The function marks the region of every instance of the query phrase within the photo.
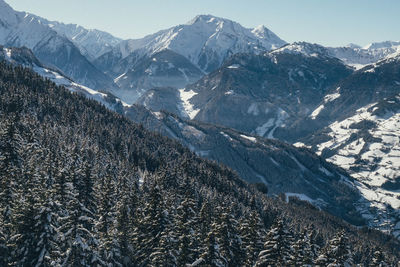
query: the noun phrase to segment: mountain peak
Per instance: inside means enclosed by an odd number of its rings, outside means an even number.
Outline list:
[[[194,25],[194,24],[202,22],[209,23],[216,21],[218,22],[225,21],[230,21],[230,20],[223,18],[219,17],[209,14],[202,14],[195,16],[193,19],[186,23],[188,25]]]
[[[120,50],[124,58],[135,51],[149,55],[167,49],[171,50],[184,56],[200,69],[205,72],[209,72],[214,70],[219,67],[226,58],[236,53],[259,53],[279,47],[286,43],[264,26],[261,26],[254,29],[245,28],[238,23],[231,20],[210,15],[198,15],[186,24],[176,26],[145,37],[143,39],[127,41],[117,48]]]
[[[262,32],[269,31],[269,30],[265,25],[261,24],[262,25],[259,25],[253,29],[253,32]]]
[[[295,43],[288,44],[278,49],[272,51],[271,53],[274,54],[286,53],[295,54],[301,54],[305,56],[310,56],[314,57],[321,56],[330,56],[328,49],[318,44],[314,44],[305,42],[293,42]]]
[[[347,48],[358,49],[362,47],[358,45],[353,43],[350,43],[345,46]]]
[[[369,50],[367,49],[378,49],[387,48],[391,48],[395,46],[400,46],[400,41],[384,41],[382,42],[377,42],[369,44],[362,48]]]

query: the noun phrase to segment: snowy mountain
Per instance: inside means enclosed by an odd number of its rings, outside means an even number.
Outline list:
[[[359,183],[355,183],[357,187],[368,202],[360,205],[359,210],[363,212],[363,217],[368,220],[370,226],[386,231],[390,231],[395,237],[400,238],[400,192],[400,106],[400,93],[394,96],[366,106],[357,110],[354,115],[343,120],[334,122],[309,139],[307,143],[314,150],[329,161],[347,170]],[[305,145],[299,142],[299,146]]]
[[[66,24],[55,21],[47,21],[45,20],[50,27],[58,33],[66,37],[74,43],[80,50],[83,55],[87,57],[91,61],[108,52],[112,50],[112,48],[123,40],[105,32],[94,29],[87,29],[81,26],[74,24]]]
[[[82,84],[99,89],[108,89],[116,87],[109,77],[100,71],[82,55],[79,49],[69,39],[53,30],[49,25],[47,21],[29,13],[15,11],[6,3],[2,0],[0,0],[0,44],[9,47],[20,47],[24,46],[31,49],[38,58],[46,64],[56,67],[68,76]]]
[[[133,105],[126,113],[127,117],[150,130],[158,132],[164,135],[177,140],[198,155],[224,164],[236,171],[245,180],[251,183],[263,183],[267,185],[269,194],[278,194],[282,193],[288,196],[296,196],[306,200],[315,206],[338,216],[354,224],[363,225],[364,221],[360,220],[354,207],[362,197],[354,188],[352,180],[345,171],[335,165],[331,165],[314,154],[310,150],[295,147],[277,140],[270,140],[246,134],[224,127],[193,121],[184,120],[175,115],[165,112],[153,112],[141,106]]]
[[[295,42],[283,46],[277,49],[273,50],[270,54],[274,55],[279,54],[297,54],[309,57],[332,57],[328,48],[325,47],[317,44],[315,44],[304,42]]]
[[[304,42],[297,42],[286,45],[273,51],[273,53],[287,53],[302,54],[308,56],[317,56],[334,57],[343,61],[344,63],[357,69],[362,68],[370,64],[376,63],[382,60],[394,57],[400,54],[400,42],[385,41],[387,42],[373,43],[363,47],[354,44],[350,44],[344,47],[326,47],[316,44],[312,44]]]
[[[337,167],[326,162],[306,149],[294,147],[276,140],[265,140],[227,128],[193,121],[186,121],[169,113],[152,111],[137,105],[128,105],[112,95],[96,91],[76,83],[59,72],[43,66],[30,50],[25,48],[0,48],[0,59],[30,67],[39,74],[72,91],[80,93],[103,104],[110,109],[126,116],[132,120],[142,124],[147,128],[177,140],[199,155],[225,164],[236,170],[242,178],[252,183],[257,182],[267,183],[270,193],[284,193],[288,196],[296,196],[355,224],[364,225],[363,221],[356,218],[361,214],[371,227],[385,230],[388,222],[384,214],[391,212],[389,225],[394,229],[393,233],[398,236],[397,222],[398,214],[390,209],[391,206],[396,209],[398,201],[395,194],[398,183],[396,175],[400,167],[391,162],[397,162],[399,137],[397,131],[399,120],[398,115],[400,95],[369,108],[374,114],[373,122],[378,120],[378,124],[363,122],[358,118],[371,118],[373,115],[363,114],[332,125],[331,140],[321,144],[316,143],[317,153],[350,172],[354,178],[349,177],[347,173]],[[361,129],[364,125],[371,126],[378,135],[371,138],[362,134],[358,145],[354,145],[354,129]],[[181,107],[185,110],[191,105],[189,101],[193,93],[180,89],[176,97],[188,101]],[[365,142],[380,142],[386,140],[371,151]],[[353,156],[357,164],[347,165],[341,161],[346,157],[350,160]],[[386,153],[386,159],[377,163],[375,155],[381,155]],[[371,173],[377,171],[370,179],[364,180],[365,172]],[[358,150],[364,153],[361,157],[369,160],[359,160],[360,155],[350,153]],[[176,92],[176,89],[160,88],[160,92]],[[259,109],[258,105],[254,105],[250,112],[253,116]],[[324,97],[325,101],[337,99],[329,95]],[[151,97],[142,103],[148,106]],[[345,140],[342,145],[335,140]],[[334,195],[323,194],[319,192],[329,192]],[[148,92],[157,94],[156,89]],[[373,167],[381,163],[380,168]],[[307,186],[310,182],[314,187]],[[346,133],[345,128],[351,130]]]
[[[272,244],[274,251],[280,248],[296,262],[303,261],[305,252],[310,263],[328,256],[327,263],[345,266],[344,261],[367,267],[372,261],[382,263],[382,258],[391,266],[395,266],[399,258],[400,243],[371,229],[357,228],[298,199],[309,200],[305,195],[291,194],[274,197],[266,196],[266,186],[248,185],[233,171],[219,164],[200,158],[177,142],[153,133],[100,105],[42,79],[26,68],[15,68],[2,61],[0,65],[0,89],[2,165],[0,169],[1,185],[1,243],[0,266],[40,266],[58,263],[68,266],[91,266],[95,265],[116,266],[161,266],[167,264],[171,266],[254,266],[263,265],[265,257],[256,257],[261,250],[264,256],[272,250],[262,250],[262,243]],[[334,201],[345,204],[343,210],[340,205],[332,207],[342,212],[352,207],[352,201],[330,190],[330,182],[339,179],[331,168],[321,170],[322,195],[332,195]],[[238,137],[238,143],[251,146],[254,139],[247,135]],[[338,182],[335,188],[346,191],[346,182]],[[279,265],[284,266],[287,258],[280,257]],[[297,160],[305,167],[314,163]],[[270,262],[273,266],[277,259],[273,255]],[[275,144],[275,153],[282,148]],[[356,212],[348,214],[357,217]],[[325,161],[322,166],[330,166]],[[338,245],[342,248],[338,255]]]
[[[96,91],[76,83],[55,70],[47,68],[37,59],[28,48],[10,48],[0,47],[0,60],[4,59],[13,64],[31,68],[40,75],[60,85],[64,86],[72,92],[76,92],[101,103],[110,109],[124,115],[135,122],[143,124],[146,128],[177,140],[200,156],[208,158],[223,163],[237,171],[243,179],[251,183],[266,183],[271,194],[287,193],[288,195],[306,197],[313,205],[330,212],[353,223],[362,225],[364,223],[354,216],[355,206],[343,206],[343,201],[355,203],[360,198],[360,194],[352,190],[351,179],[349,175],[339,168],[322,160],[314,154],[306,150],[289,145],[279,141],[262,139],[227,128],[198,122],[187,121],[166,112],[155,112],[138,105],[128,105],[112,95]],[[329,185],[329,194],[320,194]],[[307,183],[312,183],[314,187],[309,187]],[[337,196],[342,196],[339,202]]]
[[[131,55],[120,62],[120,66],[126,66],[130,65],[132,67],[117,77],[114,81],[121,88],[113,92],[115,94],[129,103],[133,103],[143,94],[147,92],[150,88],[170,86],[171,87],[180,88],[190,83],[194,83],[202,77],[204,73],[187,59],[185,57],[170,50],[166,49],[151,55],[150,57],[147,56],[140,59],[135,64],[131,64]]]
[[[198,80],[204,74],[197,71],[195,75],[191,75],[196,68],[205,73],[211,72],[221,66],[226,59],[234,54],[243,52],[252,53],[259,53],[282,46],[286,43],[265,27],[261,26],[253,29],[248,29],[233,21],[208,15],[201,15],[196,17],[188,23],[170,28],[145,37],[141,39],[122,41],[111,51],[97,58],[94,63],[97,67],[117,79],[119,83],[123,80],[120,91],[113,92],[121,97],[138,96],[152,87],[142,84],[138,88],[136,71],[138,65],[143,65],[143,61],[147,61],[155,55],[165,51],[170,51],[176,54],[176,59],[170,57],[170,63],[175,66],[176,75],[170,75],[168,81],[163,77],[157,77],[157,80],[164,80],[163,86],[183,87]],[[142,76],[139,80],[149,80],[148,74]],[[130,102],[135,99],[131,97],[123,100]],[[176,64],[179,60],[185,65]],[[181,79],[188,75],[186,81]],[[190,62],[193,66],[189,67]],[[186,59],[185,63],[182,57]],[[125,81],[120,78],[124,77]]]
[[[290,126],[302,117],[306,117],[316,108],[333,86],[351,74],[352,70],[335,57],[316,56],[321,47],[315,45],[316,49],[310,50],[314,56],[311,56],[285,49],[259,55],[249,54],[237,54],[226,61],[222,67],[207,75],[197,82],[182,89],[163,91],[159,89],[149,90],[138,102],[146,105],[147,107],[156,111],[164,109],[184,117],[201,121],[225,126],[245,132],[271,138],[278,138],[282,136],[277,131],[285,125]]]
[[[209,15],[199,15],[187,23],[170,28],[145,37],[141,39],[131,40],[127,40],[120,43],[116,49],[121,58],[125,58],[133,52],[138,51],[144,55],[150,55],[161,51],[167,49],[171,50],[185,57],[202,70],[208,72],[217,69],[227,57],[236,53],[243,52],[254,52],[259,53],[266,50],[271,50],[281,46],[286,43],[264,26],[260,26],[253,29],[248,29],[235,22],[230,20]]]
[[[312,113],[308,119],[299,121],[298,125],[309,128],[309,136],[303,139],[297,145],[301,146],[306,145],[329,161],[346,169],[358,182],[357,187],[369,202],[359,205],[366,219],[370,218],[369,223],[373,227],[390,232],[400,238],[400,215],[398,211],[400,206],[399,184],[400,162],[400,136],[399,132],[400,112],[400,80],[400,57],[386,59],[366,67],[356,72],[338,84],[337,89],[330,93]],[[295,126],[288,131],[298,132]]]
[[[355,45],[351,45],[346,47],[329,48],[331,55],[336,57],[340,59],[347,64],[359,69],[366,66],[366,65],[375,63],[381,60],[392,57],[396,55],[400,54],[400,42],[387,41],[383,42],[377,43],[372,43],[364,47],[360,47]]]

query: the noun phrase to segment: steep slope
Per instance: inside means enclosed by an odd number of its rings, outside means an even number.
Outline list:
[[[335,97],[331,97],[329,101],[325,101],[314,110],[311,119],[318,121],[329,123],[338,120],[342,120],[354,114],[357,109],[384,99],[386,97],[391,97],[400,91],[400,83],[399,79],[400,71],[400,56],[390,58],[368,66],[356,72],[339,83],[336,89],[331,91],[330,94],[335,94]]]
[[[15,11],[6,3],[2,0],[0,0],[0,44],[9,47],[13,46],[18,47],[25,46],[31,49],[40,60],[48,65],[55,66],[68,76],[80,83],[98,89],[111,89],[116,86],[109,77],[100,71],[82,55],[80,51],[69,39],[64,36],[59,34],[49,26],[47,21],[28,13]]]
[[[241,177],[250,182],[255,183],[259,182],[268,184],[270,194],[277,194],[284,193],[288,196],[297,196],[310,202],[314,205],[356,224],[365,224],[359,217],[359,213],[363,214],[366,221],[371,227],[386,230],[382,225],[387,225],[387,217],[383,218],[380,209],[370,211],[370,207],[376,206],[376,200],[367,195],[362,196],[353,188],[358,188],[365,193],[368,188],[361,183],[354,182],[346,173],[334,166],[327,163],[306,150],[298,149],[278,141],[266,140],[243,134],[230,129],[192,121],[185,121],[174,115],[162,112],[153,112],[143,107],[135,105],[128,105],[112,95],[98,92],[73,82],[56,71],[47,69],[40,63],[28,49],[8,48],[3,48],[0,57],[14,63],[30,67],[41,75],[59,84],[64,85],[73,92],[78,92],[105,105],[106,107],[124,115],[136,122],[143,124],[146,128],[177,140],[200,156],[208,158],[223,163],[237,171]],[[176,91],[172,88],[162,88],[161,92]],[[385,184],[391,186],[396,184],[395,178]],[[393,218],[392,222],[396,222],[395,215]]]
[[[398,79],[400,72],[400,57],[394,57],[366,67],[356,72],[340,83],[338,88],[333,92],[332,97],[321,103],[307,120],[299,121],[298,125],[293,125],[293,132],[299,131],[296,129],[307,127],[309,132],[309,136],[300,140],[299,146],[305,145],[311,148],[329,161],[341,166],[349,171],[353,177],[359,181],[358,188],[373,205],[366,207],[364,217],[370,217],[372,212],[378,220],[371,222],[375,227],[391,232],[399,238],[400,231],[398,210],[399,206],[398,182],[399,166],[399,101],[400,83]]]
[[[285,194],[289,196],[298,196],[308,201],[315,206],[327,211],[354,224],[363,225],[363,221],[358,219],[360,215],[356,213],[356,208],[365,201],[358,192],[353,190],[354,185],[346,172],[337,167],[326,162],[306,149],[298,149],[292,146],[276,140],[269,140],[248,135],[223,127],[191,121],[185,121],[174,115],[163,112],[152,112],[143,107],[134,105],[126,111],[125,115],[132,120],[142,124],[146,128],[177,140],[198,155],[222,163],[236,171],[242,178],[251,183],[263,183],[267,185],[269,194]]]
[[[126,58],[120,62],[121,66],[130,66],[132,67],[119,76],[114,80],[121,89],[112,92],[128,103],[133,103],[144,93],[150,88],[170,86],[172,87],[179,88],[183,87],[189,83],[193,83],[200,79],[204,74],[204,73],[183,56],[170,50],[164,50],[154,54],[149,57],[142,58],[134,64],[130,64],[131,57]]]
[[[335,164],[344,168],[359,182],[357,186],[362,194],[370,203],[363,213],[363,217],[370,218],[372,213],[375,220],[370,222],[371,226],[391,233],[398,238],[400,237],[400,195],[399,191],[400,179],[400,95],[398,94],[359,109],[353,116],[335,122],[304,140],[304,142],[320,155]],[[298,146],[305,145],[299,142]]]
[[[253,29],[248,29],[233,21],[208,15],[199,15],[187,23],[164,30],[137,40],[127,40],[120,43],[114,50],[114,54],[118,54],[121,59],[129,56],[132,52],[137,51],[144,55],[150,55],[163,50],[168,49],[180,54],[185,57],[202,70],[206,72],[212,71],[219,67],[226,58],[233,54],[241,52],[261,52],[265,50],[270,50],[281,46],[286,43],[278,37],[264,26],[260,26]]]
[[[190,263],[203,258],[202,249],[209,247],[209,238],[201,238],[202,231],[208,236],[215,234],[222,237],[211,242],[216,248],[229,249],[225,243],[234,232],[248,249],[255,250],[255,256],[261,250],[245,239],[249,234],[246,224],[254,228],[252,239],[258,243],[265,238],[264,232],[280,217],[285,218],[284,227],[297,236],[300,229],[312,223],[323,245],[341,228],[351,238],[345,243],[353,249],[356,263],[365,263],[372,256],[367,247],[380,248],[390,262],[394,262],[398,253],[398,243],[381,235],[358,230],[326,214],[296,202],[287,204],[279,199],[270,199],[242,181],[230,170],[216,164],[201,159],[175,142],[149,132],[94,102],[65,90],[21,67],[13,68],[1,61],[0,66],[0,96],[1,118],[0,146],[8,148],[2,159],[0,173],[3,179],[0,187],[1,231],[5,245],[0,255],[2,262],[15,262],[19,264],[44,264],[50,262],[63,262],[69,265],[79,264],[89,266],[96,262],[111,264],[120,263],[131,265],[135,263],[156,265],[166,259],[159,259],[156,255],[170,255],[160,252],[172,250],[175,254],[167,260],[173,260],[176,254],[183,262]],[[194,253],[190,257],[164,243],[166,236],[191,237],[194,242],[185,246]],[[240,221],[227,228],[220,218],[225,218],[227,214]],[[15,194],[11,201],[4,202],[8,188]],[[229,260],[245,261],[228,250]],[[257,258],[245,252],[244,258],[253,263]],[[223,239],[221,228],[230,230],[227,240]],[[7,216],[6,209],[14,215],[10,221]],[[8,248],[19,248],[8,255]],[[178,238],[178,244],[187,244]]]
[[[287,46],[272,52],[261,55],[247,54],[237,54],[226,61],[222,67],[204,77],[196,83],[170,93],[167,104],[172,103],[171,107],[157,103],[158,96],[151,91],[144,95],[142,99],[149,99],[151,93],[153,100],[146,103],[149,108],[158,111],[160,106],[169,111],[174,112],[179,108],[181,116],[201,121],[222,125],[242,131],[271,138],[283,135],[278,128],[290,126],[298,120],[310,115],[334,85],[351,74],[352,70],[346,66],[339,60],[326,54],[324,48],[317,45],[299,43],[291,46]],[[304,48],[306,53],[295,51],[300,47]],[[174,104],[172,99],[178,99]]]
[[[58,70],[57,69],[46,66],[38,60],[31,50],[25,47],[21,48],[14,48],[16,47],[7,48],[0,45],[0,60],[4,60],[14,65],[21,65],[30,68],[38,74],[45,78],[50,80],[56,84],[67,88],[71,91],[80,93],[91,99],[93,99],[103,104],[110,109],[121,112],[124,106],[129,106],[113,96],[107,92],[100,92],[87,87],[77,83],[68,77],[67,77]]]
[[[92,61],[104,54],[112,50],[116,45],[123,40],[105,32],[94,29],[87,29],[81,26],[74,24],[66,24],[55,21],[48,21],[44,20],[49,26],[51,28],[61,35],[66,37],[76,45],[80,50],[80,52],[90,60]]]
[[[114,90],[115,94],[127,97],[131,94],[131,99],[123,98],[124,101],[129,102],[133,99],[152,87],[142,84],[139,88],[135,83],[136,79],[148,79],[147,75],[136,73],[138,65],[148,64],[148,60],[161,53],[172,53],[176,55],[170,58],[171,62],[175,67],[176,74],[170,74],[169,79],[163,81],[162,87],[183,87],[198,80],[202,75],[218,68],[230,56],[238,52],[259,53],[279,47],[286,43],[264,26],[260,26],[254,29],[247,29],[235,22],[229,20],[208,15],[199,15],[186,24],[176,26],[136,40],[125,40],[121,42],[111,51],[97,58],[94,63],[97,67],[121,82],[120,77],[126,77],[126,82],[121,84],[123,93]],[[195,71],[195,76],[193,69],[198,68],[201,72]],[[193,64],[188,69],[189,63]]]
[[[306,196],[312,204],[355,224],[363,224],[364,222],[358,220],[355,208],[360,200],[360,196],[358,192],[352,190],[353,186],[346,173],[334,166],[323,161],[308,151],[296,148],[278,141],[259,139],[230,129],[197,122],[189,122],[167,113],[157,112],[152,112],[143,107],[135,105],[128,105],[109,94],[101,93],[75,83],[56,71],[47,69],[35,58],[31,51],[25,48],[3,48],[0,52],[0,59],[4,58],[11,63],[26,66],[31,68],[40,75],[51,80],[59,85],[63,85],[71,91],[80,93],[103,104],[108,108],[124,115],[133,121],[142,124],[146,128],[177,140],[200,156],[215,160],[232,168],[246,181],[252,183],[263,183],[268,186],[270,194],[286,193],[290,195]],[[170,90],[163,87],[162,92]]]

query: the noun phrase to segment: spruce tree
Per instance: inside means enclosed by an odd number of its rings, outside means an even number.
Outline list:
[[[186,265],[181,265],[177,263],[177,252],[175,249],[175,239],[172,227],[172,224],[168,224],[165,228],[161,234],[160,239],[158,246],[154,248],[152,253],[149,256],[149,266],[155,267],[162,266],[169,267],[180,266],[184,266]]]
[[[226,260],[220,253],[220,247],[217,240],[217,236],[216,229],[217,227],[215,223],[211,225],[211,229],[212,229],[209,233],[205,242],[205,247],[201,250],[203,250],[203,252],[200,257],[200,260],[198,260],[196,266],[218,267],[223,267],[227,265],[227,261]]]
[[[118,239],[117,221],[116,198],[117,197],[115,185],[115,180],[108,174],[102,181],[100,186],[98,189],[98,194],[97,198],[98,200],[97,211],[100,215],[97,221],[96,226],[99,241],[100,245],[99,248],[102,263],[108,266],[123,266],[123,260],[121,254],[121,250],[120,243]]]
[[[133,241],[133,233],[136,226],[135,224],[139,198],[139,193],[135,177],[129,174],[121,174],[120,184],[116,187],[120,189],[119,194],[117,198],[116,209],[117,213],[116,222],[116,228],[118,232],[118,239],[119,245],[121,252],[122,257],[122,262],[124,266],[132,266],[134,263],[134,258],[133,256],[136,252],[136,248]]]
[[[293,238],[291,233],[287,228],[286,224],[284,224],[283,220],[279,220],[276,225],[267,234],[266,241],[264,245],[264,249],[259,254],[255,266],[265,267],[268,266],[289,266],[294,263],[293,250]]]
[[[339,231],[333,239],[331,239],[327,245],[323,250],[320,256],[317,258],[316,263],[319,266],[343,266],[347,267],[352,266],[353,262],[353,257],[348,239],[344,231]]]
[[[151,185],[150,191],[144,199],[145,203],[142,211],[139,215],[137,219],[135,231],[133,238],[135,247],[137,249],[136,254],[136,261],[140,264],[147,264],[148,260],[148,255],[150,255],[158,245],[160,241],[161,235],[164,231],[169,223],[168,218],[169,214],[165,207],[163,196],[161,195],[161,191],[158,185]]]
[[[254,265],[255,262],[259,253],[263,248],[263,244],[265,236],[264,226],[261,221],[259,214],[255,211],[251,211],[249,215],[246,216],[245,215],[240,224],[240,234],[242,238],[243,246],[246,252],[245,259],[245,265],[250,266]]]
[[[191,189],[187,178],[185,181],[182,190],[184,195],[180,205],[177,207],[176,224],[176,234],[178,245],[178,257],[177,262],[179,266],[184,266],[189,263],[192,263],[196,259],[198,255],[198,251],[199,243],[197,237],[195,233],[198,222],[197,209],[195,200],[193,198],[193,193]]]
[[[12,258],[11,238],[13,234],[13,214],[15,203],[18,180],[14,178],[21,176],[20,169],[20,156],[18,152],[19,142],[19,138],[16,127],[16,115],[5,118],[1,118],[0,123],[0,201],[0,265],[5,266],[11,264]]]
[[[294,259],[296,266],[311,266],[314,262],[315,256],[312,250],[312,246],[310,238],[310,232],[308,232],[308,227],[307,229],[301,232],[298,238],[295,242],[293,246],[294,252]]]
[[[72,179],[73,182],[66,183],[66,201],[67,207],[65,216],[60,219],[61,223],[59,230],[62,237],[61,238],[64,242],[62,251],[63,253],[60,260],[62,265],[81,266],[92,266],[100,261],[98,250],[98,242],[93,230],[94,222],[94,214],[83,205],[80,200],[84,198],[75,187],[74,184],[77,184],[76,180],[79,177],[76,172],[72,169],[73,173],[70,169],[69,175]],[[81,189],[81,192],[86,191]]]
[[[242,246],[242,242],[239,231],[239,225],[237,221],[234,217],[233,211],[232,207],[227,207],[223,206],[225,207],[220,208],[221,212],[219,218],[217,222],[217,234],[219,239],[221,256],[223,256],[227,261],[227,266],[242,266],[244,262],[245,258],[245,252]]]

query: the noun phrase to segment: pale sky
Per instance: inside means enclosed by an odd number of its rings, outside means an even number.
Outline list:
[[[144,36],[176,25],[185,23],[199,14],[209,14],[233,20],[248,28],[263,24],[287,42],[304,41],[330,46],[339,46],[354,43],[364,46],[369,43],[389,40],[400,41],[400,0],[245,0],[113,0],[4,0],[17,10],[26,11],[53,20],[81,25],[87,28],[94,28],[105,31],[122,38],[140,38]]]

